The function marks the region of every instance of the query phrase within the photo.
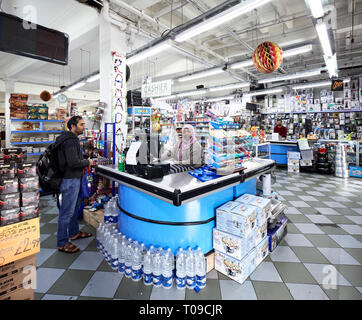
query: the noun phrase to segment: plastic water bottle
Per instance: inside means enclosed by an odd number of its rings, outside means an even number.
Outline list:
[[[127,239],[125,235],[122,235],[121,239],[120,240],[120,244],[118,254],[118,272],[120,273],[124,273],[125,269],[125,257],[128,243]]]
[[[129,238],[126,250],[125,261],[125,265],[124,274],[127,278],[131,278],[132,272],[133,251],[132,244],[132,240],[131,242]]]
[[[174,256],[170,248],[168,248],[166,252],[165,252],[163,256],[162,269],[162,286],[166,289],[170,289],[173,285],[174,273],[173,275],[174,265]]]
[[[104,222],[107,223],[112,223],[110,222],[111,216],[110,205],[110,201],[108,202],[104,205]]]
[[[118,268],[118,259],[119,245],[120,247],[119,241],[119,237],[116,235],[114,235],[112,236],[113,240],[111,246],[111,267],[113,270],[117,270]]]
[[[186,285],[186,254],[183,248],[180,248],[177,253],[176,256],[176,285],[177,289],[185,289]]]
[[[195,264],[195,258],[193,250],[189,247],[186,254],[186,285],[188,289],[192,289],[195,287],[196,283]]]
[[[112,205],[112,223],[118,223],[118,211],[119,213],[118,206],[118,196],[116,195],[113,199],[114,199]]]
[[[114,240],[115,242],[114,234],[111,234],[108,239],[107,242],[107,247],[108,257],[107,261],[111,267],[114,252],[113,248]]]
[[[156,287],[160,287],[162,284],[162,257],[163,255],[161,250],[157,250],[154,255],[152,261],[152,265],[153,281],[153,285]]]
[[[98,250],[100,250],[101,246],[101,244],[100,240],[102,232],[103,226],[105,224],[101,223],[100,223],[97,229],[96,234],[96,245]]]
[[[142,257],[141,262],[143,265],[144,258],[147,252],[147,249],[144,243],[141,243],[139,247],[140,247],[141,257]]]
[[[206,260],[204,255],[200,247],[197,247],[196,251],[195,252],[195,265],[196,281],[196,285],[201,289],[205,287],[206,285]]]
[[[133,252],[132,269],[132,279],[133,281],[137,281],[141,280],[142,276],[142,257],[141,252],[139,246],[136,246]]]
[[[151,245],[149,250],[152,258],[153,258],[156,252],[156,248],[152,245]]]
[[[143,264],[143,283],[147,286],[151,285],[153,283],[152,266],[152,260],[151,251],[147,251],[144,257]]]

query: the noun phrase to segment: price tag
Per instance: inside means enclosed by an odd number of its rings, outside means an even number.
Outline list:
[[[0,266],[4,265],[9,263],[23,258],[37,253],[40,251],[40,229],[39,218],[34,218],[36,219],[32,219],[7,226],[0,227]]]

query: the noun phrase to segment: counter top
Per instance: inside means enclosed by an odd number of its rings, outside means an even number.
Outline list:
[[[297,140],[293,141],[276,141],[268,140],[266,141],[272,143],[270,144],[281,145],[297,145],[298,143],[298,141]]]
[[[119,172],[115,166],[111,165],[100,165],[96,167],[96,173],[119,183],[138,190],[165,201],[173,204],[177,206],[218,191],[219,190],[231,187],[264,173],[271,171],[275,166],[275,161],[267,159],[260,159],[256,158],[251,161],[244,163],[245,171],[225,176],[205,182],[202,182],[185,172],[166,175],[162,178],[149,180],[124,172]]]

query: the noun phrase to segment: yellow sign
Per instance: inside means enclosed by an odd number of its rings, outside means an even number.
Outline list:
[[[40,250],[40,227],[39,218],[36,218],[13,224],[8,226],[0,227],[0,267],[11,262],[21,259],[39,252]]]

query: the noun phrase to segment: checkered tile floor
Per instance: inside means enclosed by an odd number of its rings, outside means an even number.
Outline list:
[[[140,282],[133,282],[112,270],[97,251],[94,237],[74,241],[82,250],[75,254],[67,254],[56,251],[57,210],[55,201],[48,197],[41,198],[40,220],[41,224],[41,250],[37,257],[37,280],[36,299],[104,299],[181,300],[204,299],[208,300],[277,299],[362,299],[362,293],[362,180],[354,179],[345,180],[331,176],[313,175],[304,173],[290,174],[283,170],[277,169],[277,181],[272,188],[278,192],[282,201],[288,205],[287,216],[289,220],[288,227],[288,234],[275,251],[267,257],[242,285],[214,270],[207,274],[207,287],[198,293],[189,290],[179,291],[174,287],[170,290],[145,286]],[[95,234],[95,229],[84,224],[81,229]],[[336,288],[327,285],[337,283]]]

